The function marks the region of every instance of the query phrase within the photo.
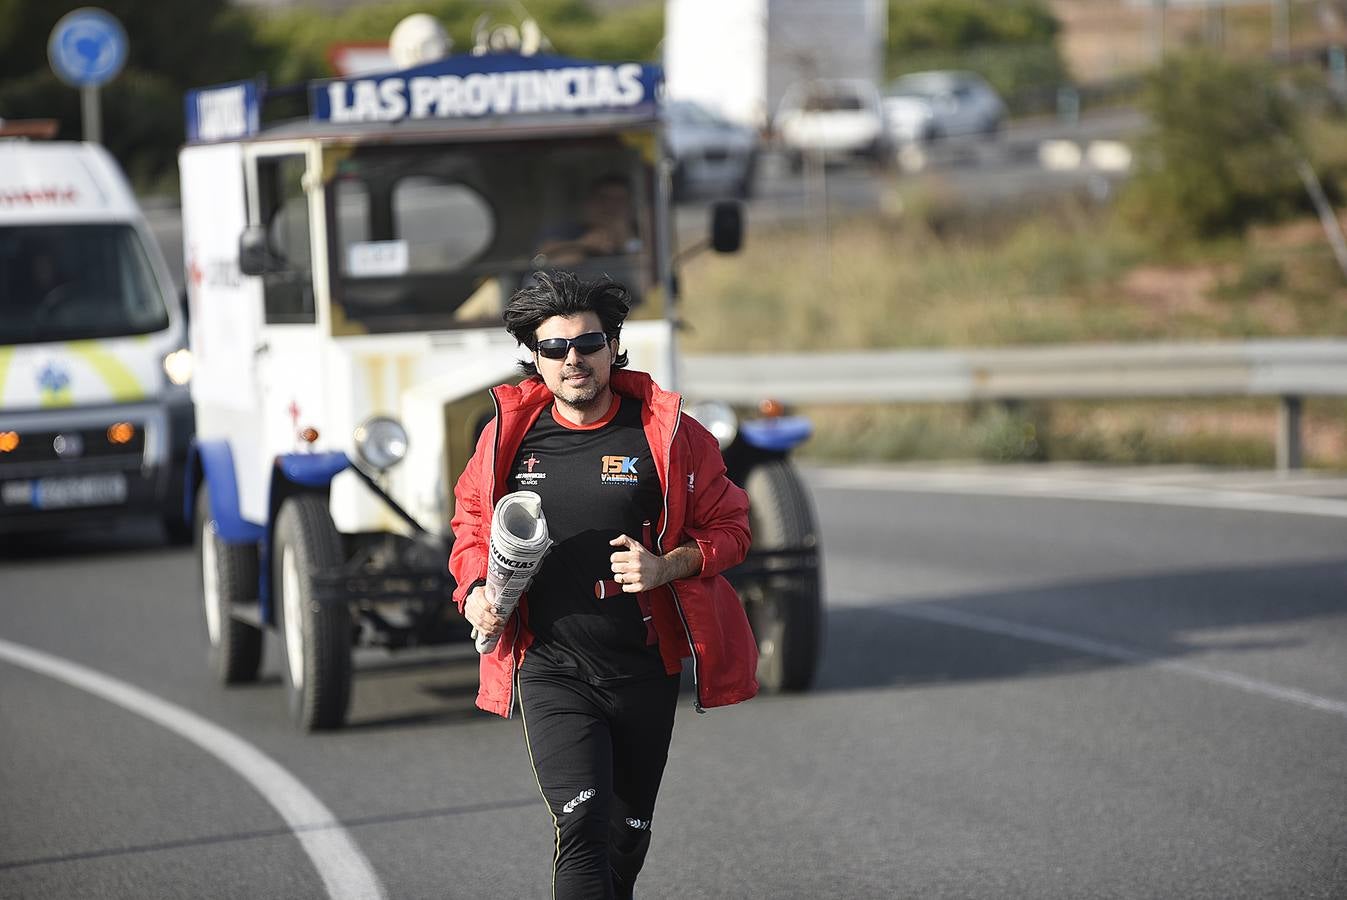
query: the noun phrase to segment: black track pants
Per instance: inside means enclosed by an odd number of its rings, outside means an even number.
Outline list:
[[[667,758],[679,688],[678,675],[635,682],[613,687],[597,687],[574,678],[530,673],[520,669],[518,691],[527,743],[539,785],[555,821],[557,834],[553,874],[553,896],[559,900],[596,900],[600,898],[630,898],[648,848],[654,805]]]

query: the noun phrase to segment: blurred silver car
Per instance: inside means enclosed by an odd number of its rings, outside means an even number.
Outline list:
[[[753,129],[733,123],[690,100],[673,100],[664,105],[666,124],[665,135],[670,154],[674,160],[673,187],[675,200],[693,196],[728,194],[743,199],[752,196],[760,138]]]
[[[972,135],[995,136],[1000,130],[1006,116],[1005,104],[993,88],[976,73],[958,71],[928,71],[901,76],[888,86],[883,101],[888,130],[893,140],[900,145],[931,141],[947,137]]]

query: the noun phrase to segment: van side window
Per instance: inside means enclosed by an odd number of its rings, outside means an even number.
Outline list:
[[[315,322],[308,198],[302,184],[306,164],[303,155],[294,155],[258,158],[257,163],[259,210],[272,252],[285,265],[263,276],[265,321],[270,324],[302,324]]]

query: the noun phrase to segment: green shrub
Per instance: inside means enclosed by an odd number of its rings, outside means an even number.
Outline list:
[[[989,81],[1007,101],[1013,112],[1039,111],[1053,107],[1057,87],[1070,80],[1054,41],[1061,27],[1047,3],[1037,0],[889,0],[886,51],[886,76],[893,77],[910,72],[937,69],[959,69],[977,72]]]
[[[987,44],[1033,44],[1052,43],[1061,27],[1047,3],[1036,0],[888,0],[888,46],[891,59],[907,51],[958,49]]]
[[[439,20],[452,40],[455,53],[466,53],[473,47],[475,26],[484,13],[493,11],[476,0],[404,0],[392,3],[358,6],[335,16],[323,10],[296,7],[282,13],[256,16],[256,32],[272,58],[269,68],[273,83],[285,84],[332,75],[326,54],[333,43],[386,40],[397,22],[412,13],[424,12]],[[527,7],[558,54],[607,60],[652,58],[663,35],[663,5],[653,1],[600,15],[586,0],[532,0]],[[506,6],[493,20],[518,25]]]
[[[1228,60],[1202,52],[1172,58],[1149,78],[1142,103],[1153,128],[1140,147],[1137,173],[1124,195],[1124,211],[1158,238],[1205,237],[1241,233],[1253,222],[1277,220],[1302,207],[1304,194],[1296,169],[1298,117],[1293,104],[1274,88],[1272,72],[1264,66]]]

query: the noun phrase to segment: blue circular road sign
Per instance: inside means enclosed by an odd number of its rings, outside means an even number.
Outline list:
[[[72,11],[59,20],[50,35],[48,49],[49,61],[56,75],[70,85],[80,87],[95,87],[105,83],[117,75],[126,61],[128,46],[125,30],[116,18],[101,9],[87,7]]]

